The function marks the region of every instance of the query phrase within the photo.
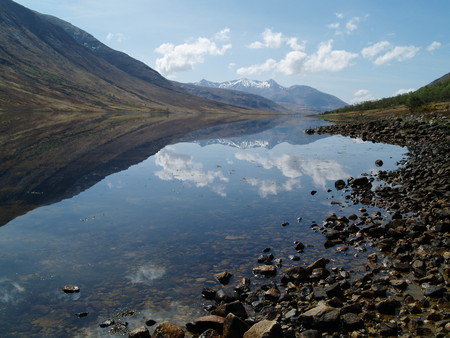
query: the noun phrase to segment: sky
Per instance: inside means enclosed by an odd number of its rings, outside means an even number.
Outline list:
[[[56,0],[15,0],[19,4],[42,13],[56,16],[86,31],[110,47],[123,52],[143,62],[169,79],[185,83],[205,80],[221,82],[245,78],[255,80],[274,80],[283,86],[306,85],[336,96],[348,103],[354,103],[387,97],[417,89],[450,72],[450,0],[444,0],[251,0]]]

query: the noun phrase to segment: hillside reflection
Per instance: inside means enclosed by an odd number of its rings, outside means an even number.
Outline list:
[[[166,146],[181,141],[227,138],[260,133],[284,121],[276,118],[250,117],[239,115],[178,114],[173,115],[133,113],[124,114],[108,113],[1,113],[2,123],[0,127],[0,225],[4,225],[16,217],[36,208],[70,198],[89,188],[107,176],[127,168],[146,159]],[[216,182],[226,182],[226,178],[217,170],[204,171],[199,164],[181,154],[176,154],[169,148],[157,156],[163,169],[158,175],[163,179],[183,179],[199,186]],[[223,194],[223,189],[216,185],[217,194]]]

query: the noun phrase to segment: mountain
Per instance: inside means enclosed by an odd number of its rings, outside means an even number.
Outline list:
[[[10,0],[0,0],[0,111],[30,111],[45,110],[100,111],[123,110],[189,112],[249,112],[249,109],[229,105],[201,98],[188,93],[163,77],[151,68],[123,53],[115,51],[101,43],[89,34],[74,26],[59,19],[34,12]]]
[[[193,84],[199,86],[213,88],[230,89],[242,91],[262,96],[273,101],[289,110],[299,113],[312,111],[321,112],[338,108],[346,105],[346,103],[333,95],[327,94],[308,86],[295,85],[287,88],[280,85],[272,79],[267,81],[250,80],[245,78],[237,80],[219,83],[203,80]]]
[[[200,86],[192,84],[186,84],[175,82],[175,84],[191,94],[223,103],[233,105],[250,108],[252,109],[265,110],[280,113],[287,113],[290,111],[281,105],[276,103],[273,101],[262,96],[239,90],[225,89],[214,87]]]

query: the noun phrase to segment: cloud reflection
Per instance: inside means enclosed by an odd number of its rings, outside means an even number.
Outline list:
[[[136,272],[125,277],[128,279],[134,284],[137,283],[151,284],[154,280],[161,278],[166,273],[166,269],[164,267],[160,267],[151,265],[142,265],[144,266],[140,266]]]
[[[286,191],[291,191],[295,188],[300,186],[300,180],[296,179],[291,179],[287,180],[284,184],[279,184],[273,180],[261,180],[254,178],[249,178],[245,180],[252,186],[258,187],[258,192],[261,197],[266,197],[270,195],[276,195],[281,192]]]
[[[16,305],[20,302],[22,295],[25,290],[25,288],[24,288],[16,282],[14,282],[8,279],[2,278],[4,279],[0,279],[0,303],[7,303]]]
[[[265,169],[270,169],[275,168],[281,171],[284,176],[290,179],[296,179],[304,175],[310,176],[315,186],[324,189],[327,181],[340,179],[349,175],[344,170],[341,164],[334,160],[304,159],[301,155],[285,154],[277,157],[269,155],[265,157],[258,154],[240,152],[234,156],[239,160],[251,162],[261,166]],[[288,191],[299,185],[299,181],[287,181],[283,190],[275,182],[259,181],[256,179],[247,179],[248,183],[254,186],[259,186],[261,196],[266,196],[270,194],[277,194],[280,190]]]
[[[224,185],[219,185],[214,182],[218,181],[227,182],[230,180],[219,170],[203,170],[203,165],[198,162],[194,162],[192,156],[184,154],[176,153],[173,148],[168,147],[163,149],[155,155],[155,163],[163,168],[163,169],[155,173],[156,176],[163,180],[177,180],[191,183],[198,187],[204,187],[209,186],[215,192],[222,196],[226,196]]]

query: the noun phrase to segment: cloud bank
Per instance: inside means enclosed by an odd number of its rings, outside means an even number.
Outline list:
[[[206,56],[217,56],[224,55],[233,46],[230,44],[224,44],[220,45],[217,43],[227,41],[230,30],[226,28],[217,33],[211,38],[199,37],[193,42],[176,45],[169,43],[164,43],[154,50],[161,55],[164,55],[156,60],[156,70],[165,76],[171,77],[178,72],[192,70],[196,64],[204,63]]]
[[[400,62],[405,61],[411,59],[419,52],[420,48],[412,45],[408,46],[393,46],[390,42],[386,41],[381,41],[363,49],[361,53],[363,57],[371,61],[378,66],[387,64],[392,61],[396,61]]]
[[[336,72],[344,69],[349,66],[354,59],[359,56],[357,53],[353,53],[343,50],[333,50],[333,40],[320,43],[316,52],[309,55],[300,49],[291,51],[281,60],[277,61],[273,59],[267,59],[264,63],[252,65],[247,67],[242,67],[237,70],[237,74],[246,76],[260,74],[264,72],[276,72],[288,75],[295,75],[305,73],[310,73],[328,71]]]

